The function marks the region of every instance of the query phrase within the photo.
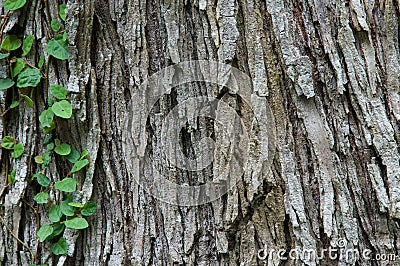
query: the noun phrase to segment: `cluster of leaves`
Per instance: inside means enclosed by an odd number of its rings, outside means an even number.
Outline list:
[[[18,58],[14,57],[10,59],[11,71],[11,78],[4,78],[0,79],[0,90],[5,90],[15,86],[15,78],[16,80],[16,86],[19,88],[36,87],[40,82],[42,78],[42,74],[41,70],[44,64],[44,56],[41,55],[37,66],[30,65],[25,58]],[[58,20],[54,19],[51,22],[51,27],[54,32],[54,36],[48,43],[46,47],[46,52],[55,58],[62,60],[68,59],[68,45],[66,32],[62,32],[62,25]],[[6,36],[1,43],[1,49],[5,51],[5,52],[0,53],[0,60],[9,58],[11,52],[18,50],[22,45],[23,56],[27,56],[31,50],[35,39],[33,35],[27,35],[23,41],[16,35],[12,34]],[[14,10],[20,8],[25,4],[26,0],[7,0],[4,5],[5,9]],[[59,15],[61,20],[65,20],[65,14],[66,4],[60,5]],[[28,96],[22,94],[22,98],[29,102]],[[13,108],[18,106],[18,102],[14,102]]]
[[[49,107],[42,112],[39,119],[43,129],[48,135],[44,140],[44,145],[46,145],[46,151],[42,154],[35,157],[34,159],[37,164],[41,165],[41,170],[35,174],[32,178],[42,187],[42,191],[35,195],[34,200],[38,204],[49,204],[49,191],[56,189],[65,193],[72,193],[76,191],[77,185],[77,180],[70,176],[82,169],[89,164],[88,155],[88,151],[79,152],[71,148],[69,144],[63,143],[57,138],[53,139],[52,131],[56,128],[56,124],[55,117],[66,119],[70,118],[72,114],[72,108],[71,104],[67,99],[67,91],[62,85],[50,85],[50,93],[55,98],[50,98],[48,102]],[[53,204],[50,209],[48,216],[51,223],[41,226],[37,234],[40,242],[47,240],[52,240],[63,233],[65,227],[73,229],[85,229],[88,225],[87,220],[81,216],[92,216],[97,207],[95,203],[89,201],[84,203],[74,202],[71,194],[64,194],[64,200],[59,204]],[[47,168],[52,160],[52,156],[63,157],[73,165],[67,176],[61,180],[57,181],[52,180],[44,174]],[[57,241],[52,244],[50,248],[55,255],[65,254],[67,251],[67,241],[61,236]]]
[[[52,223],[40,226],[36,235],[41,243],[46,240],[51,241],[51,251],[56,255],[66,254],[68,247],[66,239],[61,236],[66,228],[80,230],[88,227],[88,222],[84,217],[93,215],[97,208],[96,204],[92,202],[79,202],[73,201],[72,193],[76,192],[77,186],[77,180],[73,177],[75,173],[81,170],[89,164],[87,150],[80,153],[67,144],[54,137],[54,129],[56,129],[58,119],[69,119],[72,115],[72,106],[69,100],[66,88],[55,83],[49,87],[51,96],[47,99],[47,108],[39,115],[39,121],[46,136],[43,141],[45,148],[42,154],[33,158],[40,170],[32,176],[32,181],[36,181],[40,185],[41,191],[32,198],[37,204],[49,206],[48,219]],[[47,78],[47,73],[43,73],[44,55],[40,56],[36,66],[24,58],[31,52],[35,39],[33,35],[27,35],[23,41],[16,35],[8,35],[2,40],[1,47],[0,60],[8,59],[10,67],[10,77],[0,79],[0,90],[11,89],[16,85],[19,98],[10,104],[9,109],[15,108],[24,100],[28,107],[33,107],[34,103],[26,93],[22,93],[38,86],[43,78]],[[50,24],[55,36],[47,43],[46,52],[55,58],[61,60],[68,60],[68,46],[66,33],[62,31],[63,26],[58,20],[53,19]],[[46,175],[50,162],[60,160],[71,162],[71,169],[63,179],[54,180]],[[11,136],[4,136],[1,142],[1,147],[8,150],[12,150],[12,157],[18,160],[24,153],[24,146]],[[4,8],[10,10],[16,10],[21,8],[26,4],[26,0],[5,0]],[[63,193],[63,200],[57,204],[53,202],[49,202],[50,196],[49,192],[57,190]],[[14,169],[8,174],[8,181],[11,186],[16,182],[16,170]],[[59,18],[64,22],[66,5],[62,4],[59,11]],[[20,54],[24,57],[14,57],[10,59],[10,53]]]

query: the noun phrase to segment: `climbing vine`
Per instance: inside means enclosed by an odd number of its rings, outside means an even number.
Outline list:
[[[46,212],[41,215],[47,215],[49,223],[40,225],[37,229],[37,240],[41,243],[47,241],[53,254],[58,255],[66,254],[68,249],[67,240],[63,237],[63,233],[66,228],[77,230],[88,228],[88,223],[85,217],[93,215],[97,208],[96,204],[92,202],[75,202],[73,195],[77,192],[77,181],[73,175],[83,169],[89,164],[89,155],[87,151],[79,152],[56,136],[57,122],[72,118],[73,110],[66,88],[58,84],[49,85],[48,74],[48,61],[45,66],[45,56],[41,55],[36,63],[30,62],[26,57],[31,51],[36,38],[32,35],[26,36],[23,40],[17,35],[10,34],[6,36],[2,36],[0,60],[7,60],[9,68],[9,77],[0,79],[0,90],[12,90],[13,99],[6,110],[1,113],[3,120],[4,130],[0,148],[10,151],[9,155],[16,160],[26,155],[24,145],[15,138],[11,132],[6,133],[5,114],[23,103],[29,108],[34,107],[34,103],[30,96],[33,89],[39,86],[44,81],[44,86],[49,92],[45,109],[39,114],[39,120],[43,133],[43,144],[42,153],[34,156],[37,171],[28,181],[33,189],[40,187],[40,191],[31,199],[27,199],[29,205],[37,212],[46,208]],[[58,60],[68,60],[68,46],[67,35],[63,28],[63,22],[66,16],[66,4],[61,4],[59,10],[59,19],[52,19],[50,23],[50,29],[51,38],[46,47],[47,54]],[[53,178],[50,172],[49,165],[53,162],[60,162],[65,162],[71,166],[66,176],[57,176]],[[12,231],[0,215],[2,226],[27,249],[31,255],[32,265],[36,265],[37,255],[29,246],[12,233]],[[26,4],[26,0],[6,0],[3,7],[10,12],[21,8]],[[7,176],[7,186],[11,188],[16,182],[16,169],[12,169]],[[57,201],[50,196],[58,193],[62,195],[62,200]],[[45,208],[39,208],[40,204]],[[40,186],[35,186],[35,182]]]

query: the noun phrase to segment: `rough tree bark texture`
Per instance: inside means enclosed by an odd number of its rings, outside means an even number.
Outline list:
[[[95,216],[89,219],[90,227],[79,235],[66,231],[70,243],[69,256],[60,258],[49,255],[48,248],[39,245],[38,261],[52,265],[358,265],[395,265],[395,262],[350,261],[305,259],[282,261],[276,258],[257,260],[257,251],[266,245],[271,249],[320,249],[329,247],[331,240],[342,238],[347,239],[347,248],[370,249],[375,253],[396,253],[400,251],[399,231],[400,207],[399,125],[400,114],[399,91],[400,86],[399,41],[400,6],[397,0],[364,1],[360,0],[197,0],[193,1],[173,0],[72,0],[68,2],[66,27],[70,46],[70,58],[67,63],[51,60],[49,82],[67,85],[75,110],[74,119],[57,131],[77,149],[88,149],[91,155],[91,166],[78,178],[85,189],[82,197],[91,197],[100,207]],[[254,95],[271,107],[275,120],[277,141],[273,165],[263,168],[265,157],[261,152],[252,154],[253,171],[246,170],[236,189],[215,202],[195,207],[173,206],[159,201],[143,190],[133,179],[127,166],[133,162],[122,154],[123,126],[129,115],[130,97],[146,77],[172,64],[195,59],[217,60],[235,66],[252,78]],[[20,196],[30,203],[38,188],[27,185],[26,181],[36,170],[32,159],[41,149],[41,134],[37,119],[48,91],[44,84],[33,92],[35,106],[33,110],[22,107],[6,116],[9,125],[0,124],[3,134],[11,132],[24,144],[30,157],[20,160],[1,154],[1,187],[10,168],[17,168],[17,183],[6,191],[1,201],[1,213],[15,234],[35,249],[37,224],[46,222],[47,217],[41,216],[39,222]],[[155,117],[164,116],[175,106],[189,97],[213,94],[203,87],[194,85],[189,88],[174,90],[161,101],[146,128],[147,142],[144,164],[146,178],[151,178],[160,143],[160,123]],[[48,39],[49,18],[42,1],[31,0],[21,12],[12,12],[3,32],[34,34],[38,40],[30,60],[36,59],[43,51]],[[0,237],[0,265],[25,265],[29,263],[27,251],[4,230]],[[189,150],[191,143],[213,132],[213,126],[205,128],[198,125],[196,132],[189,132],[183,142]],[[53,164],[53,179],[66,173],[62,164]],[[49,1],[49,15],[56,17],[59,2]],[[176,179],[197,182],[190,173],[180,172]],[[1,106],[9,104],[10,93],[0,92]],[[253,141],[260,144],[264,132],[259,132]],[[212,170],[203,179],[212,179]],[[3,76],[7,66],[2,66]]]

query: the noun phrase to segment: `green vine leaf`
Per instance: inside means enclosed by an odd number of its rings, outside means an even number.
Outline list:
[[[20,101],[13,101],[10,106],[9,108],[12,109],[18,107],[20,103]]]
[[[41,155],[36,156],[34,157],[34,161],[38,164],[43,164],[44,163],[43,158]]]
[[[71,178],[64,178],[64,179],[55,183],[55,188],[61,190],[59,191],[68,192],[74,192],[76,189],[76,185],[77,183],[75,179]]]
[[[8,51],[12,51],[17,49],[21,46],[22,42],[16,35],[10,35],[6,36],[1,45],[1,48]]]
[[[50,143],[46,145],[46,148],[49,150],[53,150],[54,148],[54,143]]]
[[[33,45],[34,40],[34,38],[35,40],[34,35],[28,35],[25,39],[23,43],[22,50],[23,48],[23,55],[26,56],[30,52]]]
[[[40,124],[41,122],[42,127],[51,127],[53,121],[54,115],[53,111],[50,108],[45,110],[40,114],[39,118]]]
[[[23,59],[21,58],[17,58],[15,63],[13,65],[11,69],[12,77],[16,77],[23,69],[25,67],[25,63]]]
[[[74,150],[73,149],[69,155],[68,154],[67,160],[72,163],[75,163],[80,159],[80,155],[78,151]]]
[[[56,32],[60,30],[61,26],[61,24],[58,20],[54,19],[53,18],[50,25],[52,29],[52,30]]]
[[[59,224],[55,223],[57,224],[53,224],[53,228],[54,230],[52,234],[47,238],[47,240],[51,240],[55,237],[61,234],[65,228],[65,225],[63,224],[57,223]]]
[[[33,198],[35,202],[36,201],[39,204],[46,204],[48,201],[49,197],[48,193],[44,192],[41,192],[39,193]]]
[[[10,150],[14,148],[15,143],[15,139],[13,137],[9,136],[4,136],[6,137],[3,137],[1,144],[2,148]]]
[[[12,153],[12,157],[15,158],[19,158],[24,152],[24,146],[20,143],[19,143],[15,145],[14,148],[14,152]]]
[[[54,255],[63,255],[67,253],[68,247],[66,240],[64,237],[61,237],[56,243],[52,244],[50,248]]]
[[[87,220],[83,218],[82,218],[77,217],[70,220],[65,221],[64,223],[66,227],[74,229],[84,229],[88,227],[89,226]]]
[[[55,115],[62,118],[69,119],[72,115],[72,105],[66,100],[61,100],[61,101],[54,103],[51,108]]]
[[[24,6],[26,2],[26,0],[7,0],[4,4],[4,8],[8,10],[16,10]]]
[[[59,7],[59,15],[62,20],[65,21],[66,17],[66,4],[61,4]]]
[[[85,167],[85,166],[89,164],[89,161],[86,159],[82,159],[84,160],[80,160],[76,162],[75,163],[72,169],[71,168],[71,173],[74,173],[80,170]]]
[[[22,96],[25,101],[25,102],[27,105],[28,106],[32,108],[34,104],[33,100],[29,97],[29,96],[22,94]]]
[[[40,173],[36,173],[33,177],[34,179],[35,177],[39,185],[44,186],[42,187],[47,187],[49,186],[51,182],[50,178],[49,178],[41,173],[39,172]]]
[[[14,168],[8,175],[8,183],[12,185],[16,182],[16,171]]]
[[[43,169],[47,167],[50,164],[51,160],[51,155],[49,151],[46,151],[46,152],[42,154],[43,164]]]
[[[62,214],[60,206],[56,205],[53,205],[50,210],[49,213],[49,219],[52,223],[56,223],[59,222],[62,216]]]
[[[25,62],[24,61],[22,58],[17,58],[15,63],[13,65],[11,71],[12,69],[11,73],[12,71],[12,76],[15,77],[22,71],[25,66]]]
[[[52,234],[54,229],[53,228],[51,225],[42,225],[44,226],[40,227],[39,232],[38,230],[37,235],[38,237],[40,242],[44,242],[43,241]]]
[[[72,196],[67,194],[65,200],[61,202],[60,207],[61,212],[65,215],[68,216],[73,216],[75,214],[76,208],[72,206],[69,205],[70,202],[72,202]]]
[[[39,59],[38,66],[39,70],[40,69],[43,67],[45,60],[45,59],[44,55],[41,55]]]
[[[94,214],[97,209],[97,205],[93,202],[89,201],[85,203],[81,211],[81,214],[84,216],[90,216]]]
[[[15,83],[14,81],[8,78],[1,78],[0,81],[0,91],[3,90],[5,90],[13,86]]]
[[[68,203],[69,205],[77,208],[82,208],[84,205],[82,203],[78,202],[72,202]]]
[[[39,69],[31,68],[27,68],[21,72],[18,76],[17,85],[17,87],[21,88],[26,87],[35,87],[40,83],[41,77],[41,73]]]
[[[0,53],[0,60],[6,58],[11,54],[8,53]]]
[[[62,100],[66,99],[67,92],[66,88],[60,85],[51,85],[50,87],[50,91],[53,96],[57,99]]]
[[[62,144],[60,145],[55,147],[54,151],[58,154],[62,156],[66,156],[70,154],[71,153],[71,149],[69,144]]]
[[[61,60],[65,60],[68,59],[68,46],[67,41],[62,39],[62,37],[60,38],[54,38],[49,41],[46,47],[46,51],[51,55],[56,58]]]

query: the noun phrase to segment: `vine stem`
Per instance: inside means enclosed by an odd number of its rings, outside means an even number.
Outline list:
[[[0,214],[0,221],[4,226],[10,234],[13,237],[29,251],[31,255],[32,262],[34,262],[35,258],[35,257],[32,251],[29,247],[27,243],[24,242],[16,236],[12,230],[4,220],[2,216]]]

